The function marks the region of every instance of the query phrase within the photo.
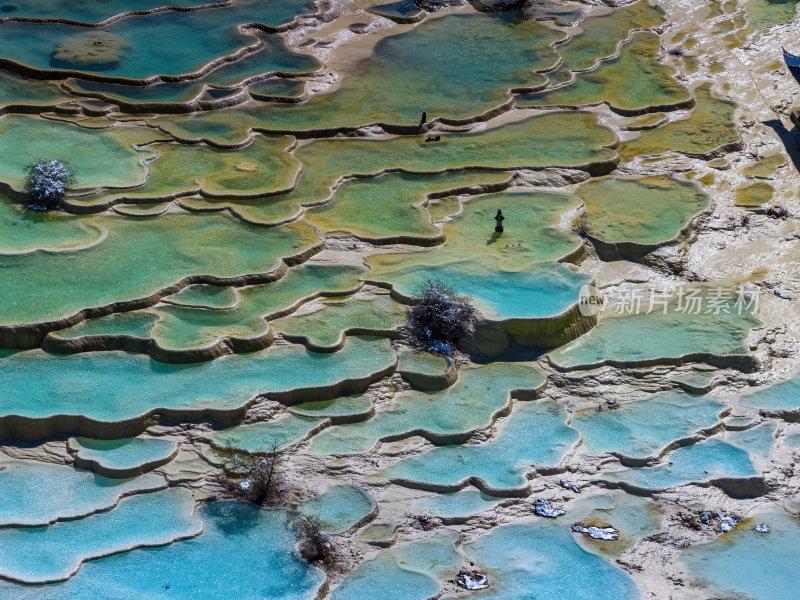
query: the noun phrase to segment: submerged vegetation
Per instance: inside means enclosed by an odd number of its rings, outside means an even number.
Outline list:
[[[330,535],[324,531],[322,520],[313,515],[296,512],[290,517],[290,526],[298,539],[298,549],[301,557],[309,562],[320,562],[327,566],[336,563],[337,552]]]
[[[453,347],[457,347],[462,340],[474,333],[479,313],[467,297],[457,295],[453,289],[440,280],[429,280],[420,286],[416,303],[408,312],[408,323],[412,338],[429,351],[450,355]]]

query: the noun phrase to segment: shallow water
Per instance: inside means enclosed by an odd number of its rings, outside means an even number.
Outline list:
[[[291,550],[294,538],[287,526],[285,512],[280,510],[260,510],[251,504],[243,502],[214,502],[197,508],[197,517],[203,522],[204,530],[198,537],[159,548],[137,550],[86,563],[77,575],[65,582],[39,589],[16,586],[0,581],[0,590],[5,598],[24,600],[35,598],[68,598],[78,600],[88,600],[103,596],[112,596],[121,600],[133,600],[144,597],[163,599],[190,596],[199,600],[210,600],[228,595],[245,600],[280,598],[288,600],[311,600],[324,579],[323,572],[299,559]],[[264,577],[262,569],[253,570],[253,564],[262,565],[273,573],[273,577]]]
[[[638,578],[664,575],[635,569],[637,552],[665,557],[664,572],[678,572],[681,551],[697,596],[781,597],[794,522],[775,510],[780,486],[759,498],[774,532],[755,538],[748,522],[714,542],[682,551],[662,542],[675,532],[669,502],[712,502],[719,511],[746,506],[727,496],[757,496],[798,441],[790,415],[780,422],[768,411],[797,410],[797,385],[780,346],[767,351],[776,318],[768,301],[762,332],[756,315],[649,311],[646,293],[637,315],[607,307],[597,323],[576,310],[581,287],[592,282],[611,298],[706,276],[731,293],[743,280],[712,280],[731,273],[714,255],[725,236],[736,236],[736,261],[749,265],[745,248],[761,247],[761,209],[774,198],[786,205],[793,174],[760,109],[786,110],[760,81],[761,100],[730,76],[747,68],[780,86],[787,75],[774,58],[761,56],[757,31],[792,18],[795,3],[767,0],[602,7],[571,2],[506,11],[498,0],[425,10],[409,2],[314,3],[308,0],[237,0],[228,6],[120,17],[102,27],[2,20],[23,17],[100,21],[131,8],[148,11],[161,2],[22,0],[0,5],[0,58],[29,65],[0,79],[0,184],[0,325],[0,435],[6,457],[0,469],[0,578],[65,582],[27,587],[0,580],[0,597],[18,600],[172,598],[315,599],[452,597],[462,567],[488,574],[491,586],[475,598],[636,598]],[[218,500],[221,459],[229,452],[281,451],[281,503],[317,518],[350,562],[324,594],[325,573],[300,559],[286,510]],[[403,326],[420,283],[438,277],[471,299],[482,315],[475,337],[464,343],[482,356],[445,358],[416,346]],[[77,177],[63,211],[33,214],[23,208],[24,167],[40,157],[68,159]],[[619,528],[618,541],[597,541],[569,530],[572,523]],[[561,519],[528,518],[539,495],[568,511]],[[758,261],[747,282],[778,281],[768,262]],[[752,218],[748,233],[718,223],[737,211]],[[792,239],[791,220],[770,222],[776,243]],[[772,562],[748,577],[745,560],[756,551]],[[745,395],[744,381],[773,382],[771,373],[787,380]],[[583,210],[590,228],[577,235]],[[775,30],[773,50],[787,40]],[[770,373],[739,373],[770,365]],[[505,230],[495,233],[498,208]]]
[[[497,435],[490,441],[479,445],[447,446],[435,448],[419,456],[402,460],[383,472],[385,478],[417,481],[443,485],[454,486],[470,477],[477,477],[493,488],[518,488],[525,485],[524,474],[533,466],[554,466],[560,461],[566,451],[578,438],[578,433],[565,425],[566,414],[563,408],[556,403],[544,400],[539,402],[516,402],[509,418],[499,425]]]
[[[485,598],[508,600],[520,600],[531,598],[532,592],[538,600],[555,600],[566,595],[571,598],[591,600],[634,599],[640,597],[637,586],[623,571],[600,558],[585,551],[571,538],[567,527],[547,519],[540,519],[534,522],[500,526],[465,545],[464,550],[467,555],[488,570],[490,578],[494,583],[491,588],[480,595]]]
[[[721,536],[710,543],[694,546],[685,551],[683,560],[694,581],[707,585],[716,593],[737,597],[741,595],[758,600],[787,600],[795,596],[793,585],[793,571],[797,552],[798,524],[795,518],[780,510],[773,510],[756,514],[742,523],[736,530]],[[753,530],[754,524],[765,522],[770,528],[770,533],[762,534]]]

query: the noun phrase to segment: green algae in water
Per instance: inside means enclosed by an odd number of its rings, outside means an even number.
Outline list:
[[[495,528],[463,546],[463,550],[469,559],[481,567],[481,572],[488,572],[491,587],[480,593],[480,597],[495,600],[558,600],[565,598],[580,600],[618,600],[639,598],[639,592],[635,582],[621,570],[603,559],[582,549],[571,537],[568,526],[550,519],[540,519],[534,522],[503,525]]]
[[[755,29],[762,29],[790,21],[795,17],[797,4],[796,0],[746,0],[746,7],[749,24]]]
[[[397,598],[400,589],[404,600],[425,600],[438,594],[440,587],[440,580],[455,576],[463,559],[454,547],[459,537],[457,532],[446,529],[438,532],[429,538],[379,552],[377,556],[361,564],[340,583],[331,593],[330,598],[334,600],[362,600],[366,598]]]
[[[374,523],[365,528],[359,537],[360,540],[369,543],[379,542],[380,543],[389,543],[394,536],[397,525],[390,523]]]
[[[745,598],[756,600],[793,600],[796,596],[795,574],[798,554],[800,550],[800,526],[795,518],[780,510],[772,510],[753,515],[733,531],[725,534],[708,543],[695,545],[685,550],[681,561],[689,573],[693,582],[702,585],[712,593],[720,597]],[[753,530],[754,524],[762,522],[768,525],[770,532],[763,534]]]
[[[158,317],[154,314],[143,312],[133,312],[131,313],[116,313],[103,317],[83,321],[72,327],[63,330],[51,332],[50,336],[60,339],[76,339],[84,337],[103,336],[115,336],[126,335],[141,338],[148,338]]]
[[[716,378],[716,371],[690,371],[690,372],[670,378],[683,388],[691,393],[696,393],[699,391],[705,392],[712,388]]]
[[[0,484],[4,492],[0,501],[0,523],[4,526],[15,526],[26,527],[43,525],[60,520],[73,519],[113,507],[122,496],[153,491],[167,487],[164,478],[156,475],[146,475],[135,478],[121,479],[111,479],[83,470],[61,465],[20,460],[8,460],[4,458],[0,461]]]
[[[692,95],[672,78],[673,70],[658,63],[657,58],[660,48],[660,40],[657,35],[647,32],[634,34],[631,40],[623,46],[619,57],[600,64],[595,71],[578,73],[575,83],[554,90],[525,95],[518,99],[517,105],[581,106],[607,102],[611,107],[628,111],[649,107],[670,105],[687,101]]]
[[[174,439],[141,437],[112,440],[102,440],[80,437],[69,439],[68,443],[71,450],[75,452],[81,460],[97,463],[106,471],[128,471],[133,469],[142,468],[148,465],[153,468],[157,465],[167,463],[177,452],[177,443]]]
[[[471,133],[442,134],[442,141],[427,144],[420,138],[410,136],[370,139],[332,138],[317,140],[301,145],[293,154],[303,165],[295,190],[290,193],[257,202],[215,202],[206,206],[229,207],[245,219],[266,223],[280,222],[296,214],[301,205],[309,206],[330,198],[331,188],[339,178],[352,174],[366,175],[389,169],[420,173],[483,167],[498,169],[549,166],[576,166],[615,160],[615,151],[602,147],[613,143],[614,138],[610,131],[598,125],[596,115],[590,113],[556,112],[514,121],[488,130]],[[210,112],[209,121],[199,121],[200,115],[182,120],[157,121],[160,127],[182,138],[193,139],[205,138],[222,143],[244,139],[249,136],[249,125],[241,120],[247,109],[243,108],[231,113]]]
[[[623,160],[630,160],[637,156],[645,156],[659,154],[671,151],[676,151],[688,154],[704,154],[726,145],[738,142],[739,137],[732,119],[736,107],[736,103],[715,98],[712,94],[708,85],[703,85],[694,91],[696,105],[685,119],[673,121],[653,130],[643,131],[639,138],[622,144],[619,151]]]
[[[643,309],[641,313],[624,316],[612,315],[602,317],[597,327],[571,343],[552,352],[550,357],[554,363],[566,367],[601,364],[605,361],[628,362],[647,361],[684,356],[688,354],[707,353],[718,355],[741,355],[747,352],[744,342],[749,330],[760,322],[744,310],[741,315],[733,308],[729,314],[693,314],[675,311],[675,305],[664,315],[658,305],[650,315],[645,312],[648,301],[646,297],[642,302]]]
[[[271,78],[267,80],[251,84],[248,89],[254,99],[261,99],[264,97],[296,97],[302,95],[305,89],[305,81],[296,79]]]
[[[289,528],[286,511],[256,507],[252,503],[219,501],[199,505],[196,515],[205,525],[202,534],[190,540],[178,542],[162,548],[141,549],[89,562],[73,577],[65,582],[37,589],[0,582],[0,595],[9,600],[28,600],[41,597],[77,600],[95,600],[100,597],[124,600],[191,598],[195,600],[217,600],[221,598],[235,598],[239,600],[262,600],[266,598],[279,598],[283,600],[313,600],[325,578],[324,573],[297,556],[294,550],[295,538]],[[264,576],[268,565],[269,576]]]
[[[73,99],[57,86],[53,84],[25,79],[4,71],[0,76],[0,105],[34,104],[39,105],[53,105]]]
[[[54,157],[68,161],[75,177],[74,188],[91,188],[101,186],[114,186],[129,187],[139,185],[145,181],[146,171],[142,161],[155,155],[150,151],[141,151],[134,149],[133,145],[151,141],[158,136],[153,130],[143,127],[117,127],[100,130],[91,130],[63,122],[18,115],[8,115],[0,119],[0,152],[4,157],[0,170],[0,180],[22,191],[26,166],[43,157],[52,157],[55,148],[64,155]],[[26,140],[20,145],[19,140]]]
[[[319,519],[325,531],[331,533],[340,533],[348,530],[376,510],[376,504],[360,487],[353,485],[336,485],[330,487],[320,495],[304,501],[297,509],[301,513]]]
[[[657,176],[638,179],[611,178],[607,179],[595,179],[581,185],[575,194],[586,202],[588,221],[593,227],[591,235],[608,243],[629,242],[641,244],[654,244],[673,239],[692,217],[707,207],[709,202],[709,197],[691,183],[677,181],[665,176]]]
[[[748,453],[742,449],[716,438],[712,438],[692,445],[679,448],[669,455],[657,466],[629,469],[605,474],[602,479],[612,482],[621,482],[644,490],[661,490],[691,483],[712,482],[719,479],[749,479],[759,475]]]
[[[612,452],[635,458],[646,458],[654,455],[674,441],[685,438],[698,431],[710,427],[718,422],[718,416],[727,405],[704,397],[692,397],[685,394],[666,392],[639,401],[620,403],[618,410],[603,410],[589,409],[576,413],[571,422],[571,426],[579,431],[583,437],[583,448],[590,454]]]
[[[467,167],[489,167],[493,169],[552,166],[574,166],[613,159],[617,154],[604,147],[615,142],[611,131],[597,124],[597,115],[585,112],[555,112],[512,121],[483,131],[442,134],[440,142],[426,143],[419,137],[409,136],[370,139],[332,138],[313,140],[298,147],[294,154],[303,167],[294,195],[309,203],[326,199],[330,195],[329,189],[339,177],[351,174],[371,174],[390,168],[419,173],[436,172]],[[207,139],[220,143],[233,143],[247,138],[252,123],[248,121],[247,108],[243,107],[233,112],[221,111],[155,121],[161,128],[183,139]]]
[[[182,349],[205,347],[224,337],[247,339],[266,334],[269,326],[265,318],[288,310],[302,302],[306,298],[313,297],[321,293],[332,293],[354,290],[359,287],[358,277],[364,272],[363,268],[344,265],[310,265],[306,264],[292,269],[281,280],[268,284],[248,286],[238,290],[239,304],[231,310],[205,310],[176,306],[164,306],[154,309],[160,320],[151,334],[162,348]]]
[[[296,255],[319,242],[318,234],[307,224],[299,223],[269,230],[241,223],[229,217],[174,213],[136,221],[123,217],[90,217],[87,222],[110,232],[102,242],[83,250],[49,255],[31,254],[15,256],[0,256],[0,268],[13,269],[16,276],[6,283],[4,293],[10,300],[0,305],[0,324],[34,323],[67,316],[85,308],[149,296],[189,275],[204,275],[220,277],[236,277],[250,273],[267,273],[278,267],[282,258]]]
[[[169,409],[184,413],[203,413],[209,410],[229,411],[242,406],[258,394],[333,385],[343,380],[367,378],[390,367],[397,359],[387,342],[354,337],[337,353],[312,353],[297,345],[277,346],[253,354],[225,356],[210,362],[186,365],[170,365],[155,362],[144,356],[113,352],[100,352],[65,356],[47,354],[39,350],[1,354],[0,388],[5,391],[0,400],[0,416],[13,414],[36,419],[47,419],[57,415],[80,415],[85,418],[104,421],[116,421],[134,419],[150,411]]]
[[[746,176],[763,177],[771,177],[776,171],[778,169],[785,164],[785,159],[781,154],[761,158],[758,162],[749,165],[742,170],[742,174]]]
[[[273,321],[272,325],[275,331],[297,338],[305,338],[316,346],[334,346],[342,340],[345,331],[352,330],[386,331],[394,329],[406,322],[405,310],[402,305],[395,303],[389,295],[381,295],[368,300],[357,299],[346,302],[326,302],[320,310],[296,316],[291,316]]]
[[[146,86],[133,86],[71,79],[66,82],[69,88],[79,93],[98,94],[110,100],[120,100],[130,103],[170,103],[187,102],[197,97],[203,89],[203,83],[195,81],[176,83],[163,83]]]
[[[367,179],[353,179],[345,182],[335,190],[333,201],[320,207],[313,207],[306,211],[306,219],[326,232],[346,231],[362,238],[377,239],[386,238],[391,241],[398,236],[416,236],[422,238],[434,238],[440,234],[439,229],[432,224],[422,204],[426,195],[475,185],[499,183],[508,179],[510,174],[503,172],[485,172],[468,171],[461,173],[450,173],[435,175],[415,175],[403,173],[390,173]]]
[[[368,264],[376,270],[385,265],[404,265],[413,255],[415,266],[430,266],[472,260],[482,262],[485,269],[493,267],[503,270],[518,271],[539,263],[553,261],[573,251],[579,243],[577,237],[557,228],[561,214],[575,207],[578,203],[574,197],[534,192],[509,192],[477,196],[463,203],[461,214],[444,225],[443,232],[448,240],[440,247],[411,254],[385,254],[368,260]],[[494,230],[494,217],[499,206],[503,211],[505,232],[499,236]],[[529,235],[534,224],[538,228],[535,236]]]
[[[231,150],[214,148],[203,145],[161,144],[148,146],[149,151],[158,153],[158,158],[149,164],[151,172],[143,186],[123,191],[105,192],[97,196],[72,200],[77,204],[96,204],[118,199],[170,199],[178,196],[197,193],[210,197],[238,197],[253,198],[291,188],[299,166],[292,156],[284,151],[290,143],[290,138],[283,136],[275,137],[259,136],[244,149]]]
[[[239,300],[235,288],[202,284],[188,286],[177,293],[165,299],[174,304],[183,306],[208,307],[219,309],[224,309],[233,308],[237,305]]]
[[[50,212],[33,211],[25,209],[21,203],[15,203],[4,194],[0,194],[0,254],[14,254],[34,252],[41,250],[49,252],[78,249],[99,241],[103,235],[103,231],[78,217]]]
[[[470,477],[478,477],[495,489],[521,488],[526,484],[525,473],[537,466],[556,466],[570,447],[578,440],[578,433],[565,425],[566,415],[564,408],[554,402],[548,400],[536,402],[516,402],[511,414],[499,428],[497,435],[486,443],[475,445],[456,445],[435,448],[420,456],[402,460],[380,473],[384,478],[416,481],[443,485],[454,486]]]
[[[748,207],[757,207],[762,206],[770,202],[774,194],[774,188],[768,183],[759,181],[749,185],[739,188],[736,193],[736,198],[735,202],[737,206]]]
[[[181,488],[174,488],[147,494],[141,494],[122,499],[114,509],[83,518],[35,528],[0,528],[0,573],[2,577],[29,584],[50,582],[67,579],[80,569],[83,562],[91,559],[127,551],[139,547],[160,546],[200,534],[202,530],[202,522],[193,516],[194,504],[191,491]]]
[[[418,124],[422,111],[427,111],[428,118],[443,116],[454,119],[467,118],[507,101],[509,88],[531,86],[543,83],[546,79],[532,72],[550,66],[558,59],[549,45],[562,35],[535,22],[510,18],[501,14],[452,14],[436,19],[430,20],[403,34],[386,37],[377,43],[371,56],[359,66],[359,70],[344,78],[340,86],[331,92],[314,96],[304,105],[266,105],[253,109],[257,121],[251,124],[272,129],[304,129],[362,125],[374,122]],[[470,52],[461,51],[464,40],[469,40]]]
[[[449,368],[449,361],[443,356],[415,350],[406,350],[398,353],[398,372],[417,373],[427,375],[443,375]]]
[[[538,388],[545,380],[540,371],[531,366],[505,363],[494,363],[488,365],[462,370],[456,383],[444,390],[434,391],[404,391],[397,394],[389,407],[382,410],[366,421],[333,427],[316,435],[311,441],[309,452],[313,454],[350,454],[367,452],[381,439],[401,439],[412,435],[443,436],[465,432],[490,424],[494,415],[508,405],[510,393],[515,390]]]
[[[262,2],[258,0],[244,0],[228,7],[186,12],[167,11],[145,16],[130,16],[110,24],[101,31],[52,22],[42,23],[8,22],[0,23],[0,56],[20,62],[42,70],[82,71],[109,76],[140,79],[161,75],[176,75],[194,72],[213,59],[230,54],[255,42],[253,38],[239,32],[237,25],[255,22],[275,25],[314,5],[307,0]],[[311,71],[318,68],[318,63],[311,57],[292,53],[281,43],[275,45],[260,71]],[[98,58],[94,41],[99,39],[112,49]],[[188,45],[186,40],[196,40]],[[148,40],[160,40],[157,44]]]
[[[640,1],[629,6],[609,11],[602,15],[590,17],[581,23],[582,32],[570,39],[567,43],[557,46],[557,50],[564,60],[564,64],[559,68],[577,71],[591,68],[599,58],[613,56],[618,44],[628,37],[630,31],[634,29],[644,29],[659,26],[664,20],[664,14],[659,8],[652,6],[647,1]]]

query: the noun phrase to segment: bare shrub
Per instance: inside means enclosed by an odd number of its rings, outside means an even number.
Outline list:
[[[282,460],[277,444],[273,444],[271,450],[264,455],[252,455],[227,448],[220,451],[225,459],[223,466],[224,477],[222,483],[229,493],[259,505],[277,503],[280,498],[280,467]]]
[[[428,280],[419,288],[417,302],[408,312],[409,331],[414,339],[430,351],[450,355],[452,346],[457,346],[460,341],[474,332],[479,313],[467,298],[457,295],[454,290],[441,281]]]

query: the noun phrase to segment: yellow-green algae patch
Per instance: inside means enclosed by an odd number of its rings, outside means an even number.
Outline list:
[[[343,343],[345,332],[383,332],[393,330],[406,321],[405,308],[392,300],[388,294],[383,294],[367,300],[355,299],[344,302],[325,302],[319,310],[301,315],[285,317],[272,322],[273,328],[289,339],[305,340],[317,347],[330,347]]]
[[[331,418],[334,423],[343,418],[347,420],[354,417],[361,418],[369,417],[372,410],[372,402],[368,394],[362,394],[342,397],[330,400],[306,401],[288,408],[290,412],[299,416],[323,418]]]
[[[230,287],[208,285],[204,284],[193,285],[188,286],[177,293],[165,299],[167,302],[180,306],[223,309],[234,308],[238,303],[238,296],[235,289]]]
[[[774,188],[768,183],[762,181],[758,181],[751,184],[739,188],[736,192],[735,202],[737,206],[748,207],[757,207],[762,206],[770,202],[774,194]]]
[[[61,214],[26,210],[21,202],[15,203],[5,194],[0,194],[0,254],[19,254],[33,252],[40,250],[53,252],[83,248],[99,241],[104,235],[103,230],[77,217]]]
[[[613,144],[615,138],[611,131],[598,125],[594,113],[557,112],[512,121],[484,131],[442,134],[440,141],[427,143],[422,138],[409,136],[371,139],[331,138],[312,141],[301,145],[293,153],[303,167],[295,189],[287,194],[255,201],[233,202],[229,200],[203,203],[205,207],[232,207],[235,212],[248,220],[269,223],[294,215],[302,204],[309,205],[324,201],[331,196],[330,188],[344,176],[376,174],[388,169],[419,173],[426,173],[482,167],[500,170],[528,167],[532,168],[549,166],[582,167],[601,173],[611,171],[617,159],[615,151],[603,147]]]
[[[645,156],[659,154],[671,151],[676,151],[692,155],[707,154],[721,147],[739,142],[739,136],[732,119],[736,105],[732,102],[715,98],[706,84],[694,90],[696,105],[687,118],[673,121],[655,129],[642,132],[639,138],[623,143],[619,151],[623,160],[630,160],[638,156]]]
[[[511,17],[507,14],[454,14],[424,22],[414,29],[399,35],[386,37],[377,43],[370,57],[361,63],[358,70],[347,77],[332,91],[314,96],[306,104],[257,105],[236,111],[233,117],[248,120],[248,126],[274,130],[328,129],[343,126],[359,126],[377,122],[393,124],[414,125],[419,123],[422,112],[426,111],[429,119],[440,116],[461,120],[482,113],[507,101],[509,89],[542,85],[547,79],[533,72],[554,65],[558,57],[549,44],[563,37],[561,33],[535,22]],[[206,117],[199,116],[188,119],[196,135],[200,132],[196,125]],[[463,52],[464,40],[469,40],[470,52]]]
[[[66,317],[82,309],[148,297],[188,276],[205,276],[221,278],[236,278],[246,274],[270,273],[281,264],[281,259],[306,252],[320,241],[316,232],[306,224],[299,223],[269,230],[244,224],[227,217],[173,213],[142,221],[118,216],[90,218],[86,221],[109,232],[103,241],[85,249],[44,255],[40,253],[0,257],[0,268],[15,270],[15,276],[6,283],[5,290],[8,300],[0,305],[0,324],[30,324]]]
[[[158,153],[158,157],[149,164],[150,172],[144,185],[130,190],[99,194],[87,200],[82,198],[70,200],[74,204],[109,204],[115,201],[133,201],[167,199],[198,193],[211,197],[255,197],[286,190],[291,188],[299,168],[297,161],[285,151],[293,140],[287,136],[258,136],[246,148],[233,150],[209,147],[204,145],[156,144],[148,146],[148,150]]]
[[[660,49],[660,37],[650,32],[635,33],[631,40],[623,46],[618,57],[602,63],[593,71],[576,74],[577,80],[570,85],[552,90],[521,96],[516,105],[582,106],[606,102],[614,109],[619,109],[623,112],[637,111],[650,107],[661,107],[678,104],[685,105],[692,95],[672,78],[674,70],[660,64],[657,59]]]
[[[94,319],[87,319],[67,329],[52,332],[48,335],[59,339],[71,340],[101,336],[119,336],[123,335],[142,338],[149,337],[154,324],[158,320],[158,315],[143,311],[124,313],[115,313]]]
[[[785,158],[780,154],[763,157],[757,162],[747,166],[742,170],[742,174],[746,176],[760,177],[764,177],[764,178],[772,176],[776,170],[785,164]]]
[[[159,138],[158,132],[145,127],[131,127],[121,126],[99,130],[83,128],[72,124],[33,117],[16,115],[8,115],[0,119],[0,153],[4,158],[0,166],[0,180],[20,191],[23,187],[26,166],[43,158],[64,160],[69,162],[75,178],[74,188],[115,187],[132,187],[143,183],[147,172],[142,160],[155,156],[152,151],[135,149],[134,144],[143,144]]]
[[[794,0],[746,0],[745,4],[749,23],[753,29],[760,29],[770,27],[774,25],[790,21],[795,17],[797,2]]]
[[[589,225],[593,226],[590,235],[608,243],[629,242],[640,244],[655,244],[673,239],[693,216],[708,206],[709,198],[699,189],[691,183],[677,181],[665,176],[654,176],[640,179],[611,178],[590,180],[579,187],[575,194],[586,202]]]
[[[627,38],[631,30],[653,28],[664,22],[664,14],[659,8],[652,6],[645,0],[641,0],[631,5],[614,10],[601,15],[591,17],[580,23],[581,31],[564,44],[556,47],[564,61],[560,69],[577,71],[591,68],[598,59],[614,55],[618,44]]]
[[[305,299],[324,294],[334,295],[355,290],[360,286],[358,278],[364,272],[363,268],[348,266],[302,265],[290,270],[285,277],[273,283],[249,286],[238,289],[239,303],[235,308],[228,310],[210,310],[178,306],[161,306],[152,310],[160,317],[151,335],[162,348],[173,349],[189,349],[207,346],[224,337],[247,339],[265,335],[269,329],[266,317],[275,316],[290,310]]]
[[[399,241],[401,237],[437,238],[440,234],[439,229],[431,223],[427,213],[421,205],[428,194],[487,184],[497,184],[509,179],[509,174],[503,171],[487,172],[466,171],[461,173],[449,173],[434,175],[417,175],[402,173],[389,173],[373,178],[348,180],[336,189],[333,202],[306,210],[306,219],[326,232],[345,231],[360,237],[375,240]]]

